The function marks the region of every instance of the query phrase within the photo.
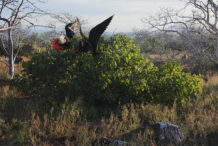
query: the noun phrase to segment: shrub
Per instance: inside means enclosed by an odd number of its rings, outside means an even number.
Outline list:
[[[170,108],[163,105],[152,105],[150,104],[142,106],[136,106],[132,104],[122,106],[120,113],[116,114],[111,113],[110,118],[102,118],[101,123],[97,121],[87,122],[81,121],[83,113],[82,114],[81,108],[78,103],[70,104],[66,101],[60,106],[58,111],[55,109],[41,118],[35,114],[27,121],[12,120],[6,124],[0,125],[1,132],[0,135],[0,145],[60,145],[65,143],[65,145],[90,145],[97,140],[96,138],[106,137],[127,142],[131,145],[156,145],[154,137],[154,132],[152,129],[151,125],[157,122],[164,121],[178,125],[185,135],[185,139],[181,145],[215,145],[216,143],[217,129],[218,131],[217,122],[218,121],[217,112],[218,106],[217,85],[210,87],[205,87],[206,90],[211,90],[210,94],[205,91],[192,103],[186,103],[180,110],[182,109],[182,113],[178,114],[176,105]]]
[[[33,112],[32,117],[28,120],[22,121],[15,119],[13,119],[5,124],[0,125],[1,132],[0,135],[0,146],[2,141],[6,143],[3,145],[10,145],[9,142],[13,145],[45,145],[45,143],[51,145],[55,143],[60,143],[66,140],[79,140],[84,143],[85,142],[84,138],[77,136],[83,134],[89,134],[87,127],[83,127],[80,121],[82,117],[81,115],[81,110],[78,106],[78,103],[70,104],[66,101],[62,104],[56,109],[51,109],[49,113],[50,114],[46,114],[42,117],[40,117]],[[86,139],[91,139],[87,142],[91,143],[89,142],[93,140],[92,135],[88,135]],[[86,130],[88,131],[81,131]],[[89,132],[92,134],[94,133]]]
[[[115,108],[121,105],[129,103],[137,103],[141,104],[148,103],[160,103],[168,105],[172,105],[176,99],[180,106],[181,105],[200,92],[200,86],[201,80],[196,76],[191,76],[190,74],[184,73],[179,65],[174,63],[166,63],[159,67],[154,66],[154,64],[141,56],[139,48],[133,44],[131,39],[124,35],[118,35],[120,34],[112,36],[109,40],[102,40],[97,49],[98,54],[95,56],[89,53],[84,53],[78,56],[73,44],[72,49],[61,51],[48,50],[47,52],[38,53],[33,56],[31,60],[23,64],[24,70],[18,77],[17,84],[20,89],[29,94],[35,94],[39,95],[52,103],[58,103],[59,101],[63,101],[67,98],[72,101],[78,97],[82,97],[86,104],[91,106],[103,108]]]
[[[142,52],[149,53],[149,52],[154,53],[160,53],[167,50],[166,49],[167,42],[156,37],[152,37],[150,38],[146,41],[147,42],[143,44],[143,43],[141,44]]]
[[[172,105],[173,104],[175,100],[177,100],[177,104],[181,105],[185,103],[191,99],[193,97],[200,93],[201,85],[201,80],[198,76],[183,72],[181,67],[177,63],[171,62],[167,62],[159,67],[159,69],[157,73],[158,79],[156,84],[155,82],[156,87],[154,92],[155,98],[155,102],[158,103],[163,103]]]

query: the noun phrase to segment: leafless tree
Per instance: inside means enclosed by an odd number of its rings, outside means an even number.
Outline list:
[[[86,27],[83,27],[87,24],[87,20],[83,19],[78,16],[75,16],[69,13],[62,13],[60,14],[52,14],[50,15],[53,21],[52,22],[53,26],[55,27],[59,25],[61,25],[61,30],[65,30],[63,28],[68,24],[74,22],[78,19],[80,20],[80,23],[83,28],[81,29],[85,30],[86,33],[87,29],[86,31]],[[78,31],[77,29],[76,31]]]
[[[161,31],[172,33],[176,33],[181,36],[189,43],[192,48],[194,48],[194,51],[200,51],[198,46],[194,42],[198,39],[200,38],[204,40],[204,42],[209,42],[207,41],[213,40],[214,44],[214,55],[217,60],[218,58],[218,30],[217,26],[218,16],[218,2],[215,2],[215,0],[183,0],[186,4],[184,8],[180,10],[167,9],[163,9],[160,14],[156,17],[151,17],[147,19],[144,18],[142,21],[147,24],[149,24],[152,28],[156,30]],[[201,50],[201,52],[205,53],[207,52]]]
[[[35,15],[43,15],[47,14],[47,13],[36,6],[37,1],[38,2],[42,2],[42,0],[1,0],[0,3],[0,32],[4,32],[2,34],[6,35],[7,42],[7,46],[8,50],[7,51],[5,46],[5,48],[3,48],[7,54],[9,59],[8,66],[9,64],[9,74],[13,79],[14,71],[14,62],[16,58],[17,54],[18,53],[14,54],[14,53],[13,32],[19,24],[25,23],[27,26],[28,24],[31,26],[39,26],[41,25],[36,25],[33,18],[37,16]],[[3,39],[0,40],[3,41]]]

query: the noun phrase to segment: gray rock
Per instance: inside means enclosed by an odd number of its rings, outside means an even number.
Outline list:
[[[98,139],[97,138],[97,143],[101,145],[106,145],[121,146],[127,146],[128,144],[128,143],[123,141],[110,139],[111,138],[102,137]]]
[[[208,134],[207,137],[208,145],[211,146],[217,146],[218,142],[218,131],[214,131],[214,132]]]
[[[157,123],[152,126],[154,130],[155,134],[155,139],[158,144],[167,144],[171,143],[180,144],[181,142],[184,138],[183,132],[181,131],[177,125],[172,124],[165,122],[159,122]]]

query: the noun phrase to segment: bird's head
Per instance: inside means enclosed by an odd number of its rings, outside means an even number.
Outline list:
[[[66,35],[62,33],[59,37],[58,39],[57,37],[57,43],[60,45],[64,45],[67,41]]]

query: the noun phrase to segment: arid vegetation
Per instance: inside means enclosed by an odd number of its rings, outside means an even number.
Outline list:
[[[0,92],[1,98],[1,142],[2,145],[80,145],[99,145],[96,139],[101,137],[105,137],[122,140],[127,142],[131,145],[156,145],[153,131],[151,125],[157,122],[163,121],[172,123],[178,125],[184,133],[186,138],[181,145],[213,145],[216,140],[218,125],[217,121],[218,99],[217,95],[218,83],[218,78],[214,69],[215,64],[213,61],[213,67],[206,66],[193,66],[190,62],[186,61],[183,65],[186,69],[184,73],[177,63],[181,63],[182,57],[174,58],[174,62],[169,62],[170,59],[164,60],[164,56],[169,56],[175,50],[167,51],[161,55],[155,54],[142,54],[137,51],[137,47],[133,44],[131,39],[123,35],[117,35],[107,40],[102,40],[98,50],[103,56],[94,58],[88,54],[77,56],[73,50],[57,52],[51,47],[47,50],[39,53],[35,53],[25,59],[23,63],[19,63],[15,67],[17,71],[17,80],[10,80],[5,69],[1,66]],[[181,84],[181,88],[171,91],[173,87],[168,84],[170,88],[166,88],[163,92],[153,87],[162,85],[166,87],[168,82],[176,86]],[[142,87],[133,82],[147,80],[147,85]],[[203,81],[200,85],[191,83],[199,80],[206,76],[208,81]],[[157,55],[160,61],[152,63],[146,58],[149,57],[154,60]],[[135,72],[133,80],[125,74],[131,71]],[[163,80],[159,79],[155,80],[157,76],[168,77],[166,84]],[[153,88],[150,94],[146,94],[145,87]],[[140,75],[140,68],[144,68],[147,74]],[[204,67],[209,69],[204,72],[199,73]],[[188,74],[197,72],[198,77]],[[198,91],[192,95],[192,90]],[[189,86],[185,84],[190,84],[190,88],[183,88]],[[165,96],[165,100],[160,99]],[[95,64],[96,60],[99,65]],[[63,66],[64,62],[68,63]],[[116,54],[120,61],[116,58]],[[153,100],[149,99],[153,96]],[[133,93],[138,91],[138,94]]]
[[[29,29],[24,29],[14,21],[13,27],[0,22],[0,27],[10,31],[14,26],[11,36],[14,45],[12,49],[6,40],[7,36],[5,30],[1,32],[0,47],[0,145],[85,145],[103,145],[99,139],[103,137],[124,141],[128,145],[139,146],[137,145],[153,146],[158,145],[152,125],[158,122],[168,122],[179,126],[184,135],[184,139],[178,145],[191,146],[215,146],[218,142],[218,90],[217,29],[210,27],[215,35],[204,31],[200,33],[193,32],[197,23],[192,23],[186,31],[179,25],[176,30],[177,34],[160,29],[162,25],[150,18],[148,23],[157,29],[156,33],[144,30],[135,30],[130,36],[123,34],[104,35],[100,39],[94,55],[88,51],[78,53],[78,42],[82,40],[78,36],[68,40],[68,48],[57,51],[52,45],[52,40],[57,37],[58,32],[52,31],[41,33],[30,33]],[[53,15],[54,19],[67,23],[75,18],[68,14],[62,15]],[[212,0],[207,0],[209,8],[216,8]],[[14,75],[9,74],[9,68],[14,65]],[[168,20],[173,20],[176,15],[167,15]],[[11,49],[17,53],[11,54],[6,51]],[[199,4],[190,0],[191,4]],[[163,14],[171,14],[169,10]],[[193,29],[192,33],[188,33],[189,29]],[[16,61],[16,57],[23,58]],[[176,145],[174,142],[168,145]],[[1,2],[12,2],[8,0]],[[31,2],[22,0],[24,2]]]

